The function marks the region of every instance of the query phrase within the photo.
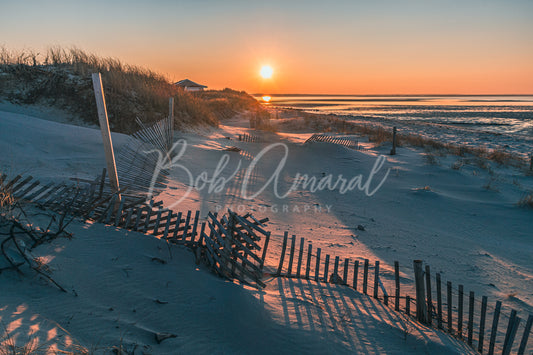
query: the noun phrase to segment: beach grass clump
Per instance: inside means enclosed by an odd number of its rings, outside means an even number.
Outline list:
[[[424,159],[425,163],[429,165],[440,165],[440,162],[435,151],[436,150],[434,150],[430,148],[425,148]]]
[[[60,47],[52,47],[42,54],[32,51],[12,52],[5,48],[0,48],[0,99],[21,105],[34,104],[46,105],[62,109],[75,114],[88,123],[97,124],[97,114],[91,77],[92,73],[101,73],[111,130],[127,133],[131,133],[139,128],[135,123],[136,117],[149,124],[168,116],[168,99],[174,96],[175,108],[176,128],[193,125],[217,125],[219,121],[247,109],[262,110],[260,104],[252,97],[244,92],[229,90],[200,92],[196,93],[187,92],[171,83],[163,76],[145,68],[126,64],[116,58],[100,57],[76,48],[65,49]]]
[[[377,145],[381,145],[386,142],[391,142],[392,140],[392,136],[391,132],[388,131],[381,127],[377,127],[376,129],[371,131],[369,134],[369,141],[372,142],[376,143]]]
[[[12,209],[14,204],[15,204],[15,199],[10,189],[6,188],[6,186],[3,182],[1,183],[0,184],[0,217],[3,216],[7,216]]]
[[[276,124],[271,120],[271,116],[270,112],[266,111],[254,110],[256,111],[248,112],[250,119],[250,127],[254,127],[256,129],[268,132],[277,132],[278,129]]]
[[[520,199],[517,203],[518,207],[533,209],[533,192],[528,192],[530,193],[527,193],[523,196]]]
[[[502,150],[492,150],[487,154],[487,158],[490,160],[502,165],[506,164],[508,161],[512,160],[512,155],[509,153]]]
[[[497,185],[500,180],[498,176],[494,174],[494,173],[490,168],[489,171],[489,177],[487,181],[483,186],[483,188],[489,191],[493,191],[498,192],[500,191]]]
[[[451,168],[454,170],[460,170],[465,164],[465,163],[464,159],[457,159],[451,166]]]
[[[196,93],[196,95],[202,99],[210,110],[214,112],[219,120],[223,120],[234,116],[238,113],[246,111],[250,111],[257,112],[261,114],[268,114],[268,111],[265,110],[257,100],[243,91],[238,91],[227,88],[220,90],[207,90]]]

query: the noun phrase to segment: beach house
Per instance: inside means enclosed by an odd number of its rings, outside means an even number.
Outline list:
[[[183,79],[173,84],[180,87],[181,87],[186,91],[202,91],[207,88],[207,86],[196,83],[188,79]]]

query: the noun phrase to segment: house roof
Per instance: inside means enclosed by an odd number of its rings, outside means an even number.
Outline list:
[[[181,80],[173,84],[175,85],[185,87],[196,87],[207,88],[207,86],[196,83],[188,79],[183,79],[185,80]]]

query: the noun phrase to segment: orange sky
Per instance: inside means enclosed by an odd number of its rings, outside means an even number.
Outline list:
[[[116,1],[111,4],[98,0],[90,3],[62,1],[29,1],[4,4],[0,16],[0,44],[12,49],[30,48],[42,51],[49,45],[73,46],[105,56],[116,57],[128,63],[144,66],[166,75],[171,80],[190,79],[217,89],[227,87],[254,93],[397,94],[533,94],[533,2],[529,1],[353,1],[274,1],[259,3],[235,0],[222,2],[205,0],[193,2],[169,1]],[[263,64],[270,64],[275,70],[273,79],[261,79],[258,71]]]

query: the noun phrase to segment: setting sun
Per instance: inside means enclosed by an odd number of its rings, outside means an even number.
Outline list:
[[[273,68],[268,65],[266,65],[262,67],[260,71],[260,75],[265,79],[271,78],[273,74]]]
[[[270,96],[266,95],[264,96],[262,96],[262,100],[267,103],[270,102],[271,98]]]

